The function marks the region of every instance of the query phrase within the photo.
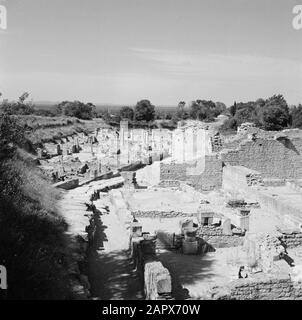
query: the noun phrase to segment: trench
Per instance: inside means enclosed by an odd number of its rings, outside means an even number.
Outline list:
[[[119,220],[115,213],[109,211],[109,214],[102,214],[97,222],[93,241],[88,247],[86,256],[87,274],[90,285],[90,293],[92,299],[108,300],[137,300],[144,299],[143,280],[139,278],[129,254],[129,238],[124,225]],[[59,204],[60,211],[67,222],[69,226],[68,231],[73,234],[80,233],[84,233],[85,229],[89,222],[87,215],[92,214],[86,210],[85,202],[89,203],[91,191],[101,187],[102,182],[99,182],[97,188],[95,182],[74,189],[62,192],[62,198]],[[110,201],[108,197],[103,197],[99,200],[94,201],[96,208],[102,212],[102,208],[106,205],[110,206]],[[103,183],[107,183],[105,179]]]
[[[91,286],[91,292],[92,296],[104,300],[140,300],[144,298],[143,293],[143,284],[136,271],[130,258],[129,251],[129,239],[127,234],[125,228],[114,213],[110,212],[102,216],[97,225],[94,240],[94,244],[89,248],[88,255],[88,276]],[[101,200],[99,200],[95,202],[97,210]]]

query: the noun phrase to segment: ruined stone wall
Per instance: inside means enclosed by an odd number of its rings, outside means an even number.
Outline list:
[[[295,179],[302,178],[302,137],[292,137],[294,138],[281,140],[267,139],[256,139],[255,141],[247,140],[241,143],[238,149],[234,150],[225,150],[221,152],[221,158],[224,163],[234,166],[243,166],[260,172],[265,177],[273,177],[283,179]]]
[[[280,241],[287,247],[285,248],[294,248],[300,246],[302,246],[302,232],[301,232],[297,230],[291,230],[293,231],[284,232],[283,231],[281,236],[279,236]]]
[[[212,299],[227,300],[231,299],[238,300],[291,300],[293,299],[302,300],[302,282],[293,282],[289,276],[276,278],[264,276],[253,280],[249,279],[239,279],[235,281],[227,288],[222,288],[216,287],[212,295]]]
[[[205,159],[205,167],[203,172],[199,175],[191,175],[187,176],[187,181],[189,181],[192,186],[198,190],[202,191],[213,190],[222,186],[222,163],[220,159],[219,159],[214,155],[212,156],[206,156]]]
[[[233,247],[242,246],[244,241],[244,235],[236,235],[238,234],[227,235],[223,234],[223,232],[222,228],[214,226],[204,226],[197,229],[197,236],[215,248],[220,248]]]
[[[216,155],[211,155],[197,161],[192,164],[186,163],[182,164],[172,163],[171,164],[165,163],[160,163],[160,177],[161,181],[166,180],[172,180],[185,181],[197,189],[203,191],[212,190],[216,188],[220,188],[222,184],[222,163],[220,159],[218,159]],[[194,168],[198,168],[201,163],[201,172],[194,170]]]
[[[228,166],[223,167],[223,186],[224,190],[237,194],[244,196],[252,197],[256,201],[270,210],[278,212],[282,215],[290,217],[291,221],[296,225],[302,222],[302,218],[301,211],[289,203],[283,202],[272,196],[261,191],[261,189],[258,190],[248,185],[247,181],[246,176],[250,171],[253,172],[255,171],[239,166]],[[257,185],[261,186],[262,182]]]
[[[146,300],[164,300],[171,297],[172,288],[171,281],[171,277],[169,271],[163,266],[161,262],[157,261],[151,261],[145,263],[144,270],[144,285]]]
[[[57,188],[65,189],[66,190],[70,190],[75,188],[79,186],[79,179],[77,178],[75,179],[68,180],[66,181],[62,181],[54,184],[53,186]]]
[[[152,218],[165,218],[184,217],[191,217],[195,215],[192,213],[188,213],[180,211],[173,211],[175,210],[168,211],[164,211],[156,210],[144,211],[138,210],[136,211],[132,211],[132,215],[136,217],[137,218],[142,217],[147,218],[145,217]]]
[[[188,166],[188,164],[184,163],[183,164],[173,163],[160,163],[160,180],[172,180],[185,181],[186,179],[186,170]]]
[[[168,188],[175,187],[180,187],[181,183],[180,181],[176,180],[162,180],[158,185],[161,187],[170,187]]]
[[[144,284],[144,291],[146,300],[167,300],[172,299],[172,288],[171,277],[169,272],[156,257],[155,248],[155,242],[153,241],[144,240],[144,238],[140,237],[132,237],[131,235],[130,239],[131,257],[134,263],[134,266],[139,276],[142,280]]]
[[[260,173],[256,171],[240,166],[228,166],[230,165],[223,167],[223,181],[222,185],[226,190],[230,189],[231,190],[235,188],[239,188],[246,189],[247,187],[254,186],[263,186],[264,182]]]

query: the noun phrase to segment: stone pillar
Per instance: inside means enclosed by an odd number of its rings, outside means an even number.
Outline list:
[[[41,148],[37,148],[37,155],[40,160],[42,157],[42,149]]]
[[[182,248],[183,254],[197,254],[198,252],[198,242],[196,238],[196,234],[197,230],[196,228],[185,228],[184,231],[184,238],[182,242]]]
[[[179,223],[180,228],[180,232],[183,236],[184,235],[185,229],[189,229],[193,228],[193,220],[191,219],[183,219],[185,220],[181,220]]]
[[[237,213],[239,220],[239,227],[243,230],[249,231],[249,224],[250,210],[246,209],[239,209],[241,208],[237,209]]]
[[[134,237],[142,237],[142,224],[141,224],[137,222],[132,222],[131,225],[131,236]]]
[[[223,234],[226,235],[232,235],[231,226],[231,221],[230,219],[226,219],[222,221],[222,226]]]
[[[61,146],[62,145],[57,144],[57,155],[62,155],[63,153]]]

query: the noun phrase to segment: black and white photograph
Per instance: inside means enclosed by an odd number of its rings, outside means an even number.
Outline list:
[[[82,300],[98,306],[98,317],[160,315],[201,315],[205,301],[238,300],[302,300],[302,0],[0,0],[0,301]],[[135,306],[149,303],[149,311]]]

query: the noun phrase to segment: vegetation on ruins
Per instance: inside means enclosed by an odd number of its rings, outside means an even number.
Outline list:
[[[59,197],[58,191],[51,187],[35,165],[32,156],[21,149],[26,141],[23,127],[14,117],[7,115],[0,115],[0,237],[0,265],[5,265],[9,272],[8,283],[9,291],[0,290],[0,298],[15,299],[59,299],[70,298],[70,289],[67,274],[67,255],[66,240],[63,233],[66,228],[66,224],[61,216],[57,214],[56,203]]]

